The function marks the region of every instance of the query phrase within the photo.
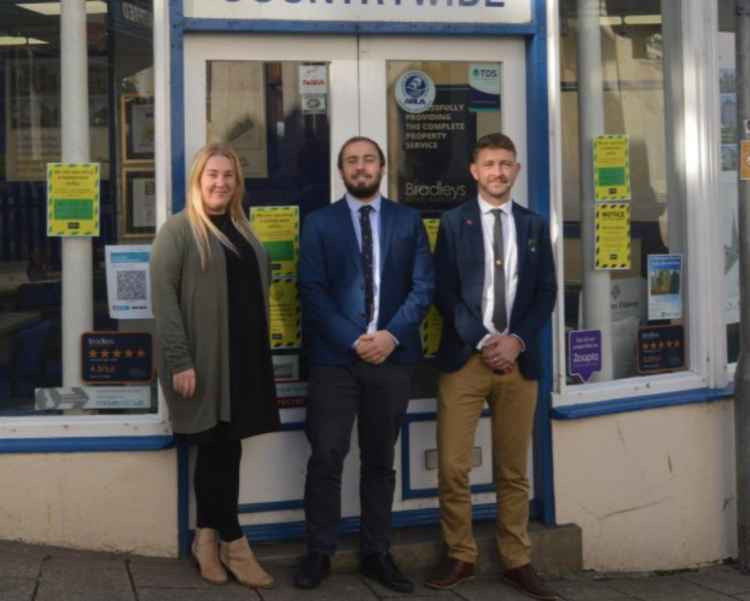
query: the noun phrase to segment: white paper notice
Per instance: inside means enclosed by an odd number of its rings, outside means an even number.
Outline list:
[[[151,245],[105,245],[106,266],[107,294],[110,316],[114,319],[152,319],[149,265],[151,250]]]

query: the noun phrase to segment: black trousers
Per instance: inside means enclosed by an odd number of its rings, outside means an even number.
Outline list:
[[[404,419],[412,385],[413,366],[381,364],[374,365],[359,361],[350,366],[313,366],[310,370],[306,425],[306,434],[311,446],[311,456],[308,463],[305,487],[306,534],[308,551],[332,555],[336,548],[336,531],[341,515],[341,479],[344,460],[349,450],[351,433],[355,415],[358,419],[358,434],[361,460],[360,473],[361,526],[360,533],[360,550],[363,556],[388,552],[391,523],[391,510],[395,485],[394,446]]]
[[[244,536],[238,521],[238,507],[240,464],[242,452],[241,440],[218,440],[198,445],[194,477],[194,486],[197,503],[197,527],[202,528],[211,528],[218,530],[221,540],[232,541]]]

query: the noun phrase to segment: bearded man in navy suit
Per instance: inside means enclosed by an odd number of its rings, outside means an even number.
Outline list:
[[[379,188],[385,164],[384,154],[376,142],[368,138],[353,137],[342,146],[337,163],[347,192],[343,199],[307,216],[301,234],[299,280],[305,342],[309,366],[306,432],[311,448],[305,487],[305,505],[307,553],[294,578],[298,588],[316,588],[330,572],[330,559],[336,548],[336,529],[341,517],[341,476],[355,416],[358,420],[358,434],[361,460],[360,481],[361,518],[360,543],[362,573],[399,592],[413,592],[413,583],[400,572],[389,551],[392,500],[395,485],[394,448],[410,396],[414,365],[423,358],[419,327],[432,301],[434,282],[432,258],[419,212],[379,196]]]
[[[436,363],[441,372],[438,390],[438,444],[441,527],[448,558],[425,583],[433,588],[448,589],[473,576],[478,552],[473,535],[469,478],[476,427],[485,401],[491,408],[494,475],[497,497],[497,519],[496,542],[506,581],[537,599],[556,599],[530,566],[530,546],[528,534],[529,483],[527,473],[528,455],[538,391],[537,384],[540,368],[539,335],[555,304],[557,286],[548,225],[543,217],[512,201],[511,191],[520,170],[515,146],[508,136],[498,133],[482,137],[475,146],[469,169],[478,186],[478,195],[442,216],[436,247],[436,304],[445,322]]]

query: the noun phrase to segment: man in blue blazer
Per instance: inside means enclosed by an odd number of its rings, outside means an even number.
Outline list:
[[[491,407],[494,472],[497,496],[497,522],[496,541],[506,581],[537,599],[556,599],[531,568],[528,532],[529,483],[527,473],[528,453],[534,419],[540,363],[539,334],[554,306],[557,288],[549,231],[546,221],[539,215],[511,201],[511,191],[520,169],[512,139],[500,133],[483,136],[475,146],[470,166],[479,194],[442,216],[436,247],[436,304],[445,322],[436,361],[441,373],[438,389],[438,444],[441,526],[448,557],[425,584],[446,590],[473,576],[478,550],[473,536],[469,475],[476,427],[485,402]]]
[[[357,416],[361,462],[361,520],[360,539],[362,573],[399,592],[411,592],[414,584],[401,573],[389,552],[392,501],[395,484],[394,448],[410,396],[414,365],[423,358],[419,327],[432,301],[434,282],[432,259],[419,212],[381,197],[379,191],[385,161],[381,148],[370,138],[356,137],[345,142],[338,156],[338,167],[348,193],[339,201],[308,215],[303,226],[300,245],[299,285],[303,316],[303,331],[309,368],[306,432],[311,448],[305,487],[305,507],[307,552],[294,579],[299,588],[316,588],[330,572],[330,558],[336,548],[336,530],[341,514],[341,474],[354,420]]]

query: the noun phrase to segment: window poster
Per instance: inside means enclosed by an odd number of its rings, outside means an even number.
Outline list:
[[[151,253],[151,245],[105,245],[105,259],[107,290],[107,296],[110,316],[114,319],[152,319],[149,265]]]
[[[682,301],[682,254],[652,254],[647,256],[648,298],[648,321],[659,320],[681,319],[683,314]]]
[[[607,203],[597,203],[595,211],[595,269],[600,270],[629,270],[631,259],[630,218],[631,211],[629,203]]]
[[[396,196],[401,201],[419,208],[440,210],[457,206],[474,188],[474,183],[467,168],[467,161],[477,137],[477,113],[469,110],[472,100],[471,88],[467,85],[434,85],[434,98],[427,109],[421,112],[406,111],[399,103],[398,116],[401,145],[398,155]]]
[[[631,199],[629,152],[629,139],[627,135],[606,135],[595,138],[593,144],[593,152],[595,187],[595,201],[618,201]]]
[[[250,220],[254,231],[270,256],[273,278],[288,277],[296,277],[299,246],[299,206],[263,206],[261,207],[252,207],[250,211]]]
[[[297,282],[292,280],[276,280],[271,283],[270,290],[270,320],[269,329],[271,350],[301,348],[301,310]]]
[[[47,235],[53,237],[90,237],[99,236],[100,230],[100,168],[98,163],[48,163],[47,168]]]

